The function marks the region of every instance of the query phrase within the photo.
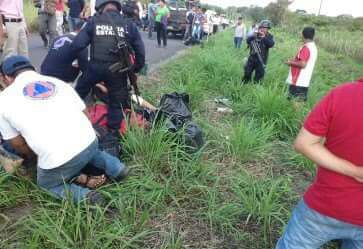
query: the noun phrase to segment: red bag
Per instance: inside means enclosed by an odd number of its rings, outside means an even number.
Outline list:
[[[125,135],[128,129],[128,127],[135,127],[136,125],[139,127],[148,128],[150,125],[148,121],[144,119],[142,114],[133,112],[132,110],[128,109],[124,109],[123,111],[123,115],[124,117],[121,123],[121,127],[120,127],[119,131],[121,135]],[[108,114],[107,106],[103,103],[99,103],[99,102],[88,108],[88,110],[92,124],[94,124],[98,123],[98,125],[105,127],[107,127],[107,112]]]

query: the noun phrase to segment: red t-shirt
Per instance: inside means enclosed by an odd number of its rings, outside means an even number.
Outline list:
[[[326,138],[325,145],[327,149],[335,155],[349,161],[358,166],[363,166],[363,79],[342,85],[335,88],[314,108],[307,118],[304,124],[304,128],[312,134]],[[363,184],[350,177],[339,174],[322,167],[318,167],[316,179],[304,195],[304,199],[309,207],[324,215],[346,222],[357,225],[363,226]]]
[[[310,51],[308,47],[309,46],[304,45],[299,51],[295,57],[294,61],[303,61],[307,63],[310,57]],[[292,82],[293,85],[296,85],[301,71],[302,69],[298,67],[291,66]]]
[[[64,4],[63,0],[58,0],[56,3],[56,10],[59,11],[64,11]]]

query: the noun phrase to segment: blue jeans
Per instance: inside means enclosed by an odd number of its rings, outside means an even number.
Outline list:
[[[234,40],[235,48],[241,48],[242,43],[243,39],[242,37],[234,37]]]
[[[199,24],[194,24],[193,30],[192,32],[192,36],[195,40],[199,41],[201,38],[201,25]]]
[[[77,25],[81,22],[81,19],[80,18],[76,18],[69,16],[68,17],[68,23],[70,32],[72,32],[76,29]]]
[[[42,169],[38,167],[37,172],[37,182],[39,186],[47,190],[57,198],[64,199],[70,195],[73,199],[74,202],[81,202],[91,190],[69,182],[80,174],[81,170],[89,163],[98,168],[104,170],[107,176],[111,178],[117,178],[125,168],[125,165],[117,158],[112,156],[105,152],[98,149],[98,143],[96,139],[92,144],[83,151],[66,163],[57,168],[46,170],[48,169]]]
[[[294,210],[283,235],[279,240],[276,246],[276,249],[315,249],[319,248],[331,240],[341,240],[342,244],[342,249],[359,249],[363,248],[363,227],[343,222],[321,214],[308,207],[302,199]]]

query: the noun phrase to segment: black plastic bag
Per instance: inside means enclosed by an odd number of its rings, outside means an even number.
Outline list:
[[[160,102],[160,106],[158,114],[158,118],[162,117],[167,119],[166,124],[165,124],[168,131],[175,133],[182,129],[183,129],[183,133],[184,139],[185,144],[194,151],[199,150],[204,144],[204,140],[203,133],[199,126],[192,121],[192,113],[189,107],[189,95],[185,93],[175,93],[167,94],[163,95]]]

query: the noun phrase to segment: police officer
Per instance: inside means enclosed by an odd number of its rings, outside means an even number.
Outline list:
[[[79,23],[74,27],[76,31],[57,37],[51,45],[49,50],[41,65],[41,74],[58,78],[65,82],[72,83],[75,81],[81,71],[84,73],[86,70],[88,62],[88,50],[86,49],[81,50],[79,53],[73,53],[71,46],[74,39],[81,29],[83,23]]]
[[[243,79],[242,80],[242,84],[247,83],[251,81],[253,71],[255,71],[254,81],[257,82],[263,79],[265,73],[265,69],[267,62],[268,57],[269,49],[273,47],[275,43],[273,36],[268,32],[271,28],[271,22],[268,20],[264,20],[260,22],[260,23],[255,33],[247,38],[247,43],[250,49],[250,54],[247,62],[245,66],[245,70]]]
[[[126,60],[130,58],[120,58],[118,51],[119,40],[124,40],[133,49],[135,56],[135,62],[132,71],[137,73],[141,70],[145,62],[145,51],[144,44],[138,31],[134,23],[126,21],[124,17],[120,14],[121,8],[120,2],[116,0],[97,0],[95,6],[97,13],[88,21],[86,25],[75,38],[71,46],[74,52],[78,53],[90,44],[91,48],[90,61],[86,72],[80,78],[75,89],[83,100],[87,96],[96,83],[103,81],[109,90],[108,121],[108,127],[111,132],[118,133],[123,116],[121,108],[127,108],[130,104],[130,98],[127,81],[128,79],[128,72],[122,71],[115,71],[109,68],[122,60]]]

